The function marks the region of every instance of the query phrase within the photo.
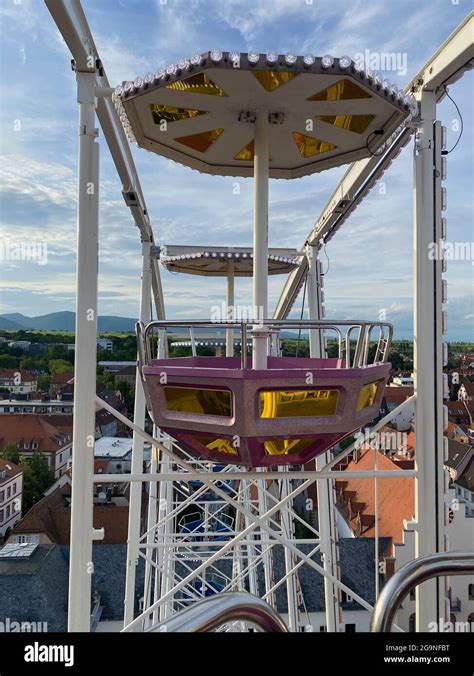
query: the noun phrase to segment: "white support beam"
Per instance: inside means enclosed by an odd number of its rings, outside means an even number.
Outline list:
[[[142,484],[131,484],[130,490],[126,572],[125,598],[124,605],[124,624],[128,624],[133,620],[135,611],[135,590],[136,568],[139,556],[139,542],[141,527]],[[151,270],[150,243],[143,243],[142,248],[142,271],[139,316],[139,320],[146,323],[150,320],[151,280]],[[135,382],[134,422],[141,427],[145,425],[146,406],[145,395],[138,365]],[[134,430],[132,444],[131,472],[143,473],[143,452],[144,438]]]
[[[233,262],[228,262],[227,281],[227,292],[226,315],[227,320],[233,320],[235,315],[234,305],[235,303],[235,271]],[[226,356],[230,357],[234,356],[234,333],[233,329],[226,329]],[[242,345],[242,350],[244,350],[246,346]]]
[[[269,127],[267,111],[258,111],[256,119],[255,127],[254,188],[254,216],[253,239],[253,309],[254,319],[258,325],[260,321],[267,319],[268,309],[268,201],[269,179]],[[253,369],[265,369],[267,365],[267,352],[268,332],[262,327],[253,330]]]
[[[318,515],[318,527],[320,538],[320,548],[324,569],[328,573],[324,580],[325,611],[326,621],[326,631],[335,632],[339,631],[338,591],[333,581],[338,576],[337,565],[337,544],[335,520],[334,488],[333,481],[329,479],[319,479],[317,483]],[[317,321],[323,319],[322,285],[321,266],[317,256],[317,248],[308,246],[308,285],[308,309],[309,319]],[[321,358],[325,356],[324,337],[321,331],[312,329],[309,336],[310,356],[314,358]],[[316,458],[315,465],[317,471],[321,469],[332,459],[329,451]]]
[[[97,135],[95,113],[95,71],[77,71],[77,98],[79,105],[79,125],[77,243],[75,354],[72,465],[72,490],[68,616],[68,630],[74,632],[90,632],[93,519],[93,486],[94,462],[96,374],[97,318],[98,221],[99,167],[99,146],[95,141]]]
[[[431,244],[441,240],[440,180],[436,170],[436,155],[441,156],[439,123],[435,124],[436,112],[436,96],[434,91],[423,91],[421,97],[421,124],[416,139],[414,164],[414,382],[416,397],[415,421],[416,425],[416,443],[415,464],[418,474],[415,484],[415,518],[418,524],[415,535],[416,558],[444,551],[443,425],[442,405],[443,401],[441,289],[441,260],[432,260],[429,254]],[[416,613],[417,631],[429,631],[429,622],[439,622],[444,616],[444,596],[441,580],[437,578],[424,583],[416,588]]]

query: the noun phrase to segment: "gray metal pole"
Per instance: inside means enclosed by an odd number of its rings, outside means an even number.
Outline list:
[[[76,299],[74,406],[73,424],[72,478],[71,527],[69,582],[68,629],[72,632],[90,632],[93,522],[93,486],[94,464],[96,372],[97,320],[98,222],[99,168],[99,147],[95,140],[97,133],[95,126],[95,88],[96,76],[93,72],[77,72],[77,98],[79,105],[79,150],[78,159],[79,171],[77,225],[77,248]]]
[[[320,547],[324,569],[330,577],[324,576],[324,584],[326,627],[327,632],[337,632],[339,628],[338,590],[334,584],[333,579],[338,577],[337,560],[337,540],[335,520],[335,504],[333,479],[321,479],[317,482],[318,514],[318,526],[320,541]],[[308,253],[308,310],[309,318],[313,320],[323,320],[322,283],[320,265],[315,247],[311,247]],[[323,358],[325,354],[323,332],[314,328],[310,332],[310,356],[314,358]],[[316,469],[319,470],[332,460],[329,451],[316,458]]]
[[[418,475],[415,481],[416,558],[444,550],[444,520],[443,450],[441,338],[441,298],[439,292],[441,273],[441,261],[429,259],[430,243],[439,241],[437,222],[440,218],[439,208],[435,203],[435,149],[434,126],[436,114],[436,97],[434,92],[423,91],[421,97],[421,126],[417,133],[414,163],[414,373],[416,400],[415,418],[416,426],[416,450],[415,461]],[[430,580],[416,589],[416,613],[417,631],[428,631],[430,622],[438,622],[444,615],[444,595],[441,580]]]
[[[135,590],[136,568],[139,556],[139,547],[141,511],[142,484],[138,482],[130,486],[128,537],[126,571],[125,599],[124,604],[124,626],[128,625],[134,618],[135,610]],[[147,323],[150,319],[151,283],[151,273],[150,244],[144,242],[142,253],[143,257],[139,317],[140,321]],[[142,382],[137,370],[135,385],[134,422],[142,428],[144,427],[146,409],[146,405]],[[133,431],[131,472],[143,472],[143,448],[144,444],[143,437]]]
[[[235,297],[235,267],[233,262],[229,262],[227,272],[227,304],[226,308],[228,320],[232,320],[235,315],[234,307]],[[230,357],[234,356],[234,333],[233,329],[226,329],[226,356]],[[243,345],[242,350],[246,348]]]
[[[269,178],[269,144],[268,115],[267,111],[259,111],[257,115],[255,126],[254,189],[254,221],[253,244],[253,298],[254,318],[257,322],[266,319],[268,314],[268,202]],[[268,332],[262,327],[261,331],[253,332],[253,369],[265,369],[267,365],[267,342]]]

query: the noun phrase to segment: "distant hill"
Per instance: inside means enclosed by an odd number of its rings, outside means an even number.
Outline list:
[[[62,311],[34,317],[30,317],[17,313],[9,313],[0,315],[0,329],[13,331],[23,329],[27,330],[52,331],[74,331],[75,327],[75,313],[70,311]],[[136,319],[116,316],[99,316],[98,321],[98,330],[101,332],[134,332],[135,328]]]
[[[13,321],[12,321],[5,316],[0,316],[0,330],[11,331],[15,331],[20,330],[24,328],[25,327],[21,325]]]

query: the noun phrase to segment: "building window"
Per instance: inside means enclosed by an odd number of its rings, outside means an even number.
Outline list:
[[[8,486],[7,489],[7,501],[11,496],[11,486]]]
[[[6,519],[8,520],[10,516],[10,505],[8,505],[6,509]]]
[[[468,594],[469,600],[474,600],[474,583],[473,585],[472,583],[468,585]]]
[[[13,485],[13,495],[15,495],[17,490],[17,488],[16,481]]]
[[[319,631],[322,632],[326,632],[326,628],[325,625],[321,625],[319,628]]]
[[[4,510],[2,510],[4,509],[0,510],[0,524],[3,523],[4,519]]]
[[[4,502],[5,498],[5,491],[3,490],[1,491],[0,492],[0,503]]]

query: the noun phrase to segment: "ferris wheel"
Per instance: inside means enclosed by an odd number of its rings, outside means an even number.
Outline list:
[[[338,463],[355,449],[352,442],[342,451],[339,444],[377,419],[390,372],[389,353],[394,329],[390,323],[372,319],[325,319],[322,267],[318,255],[406,144],[415,138],[415,339],[417,468],[386,472],[376,468],[358,473],[367,479],[414,477],[417,496],[416,557],[444,553],[443,392],[442,370],[445,363],[442,262],[424,256],[429,242],[443,239],[445,141],[435,107],[448,85],[468,68],[471,52],[468,17],[404,91],[348,57],[211,50],[182,60],[111,89],[80,4],[45,1],[72,53],[77,80],[80,117],[77,310],[70,591],[70,630],[89,630],[90,578],[86,571],[94,539],[101,539],[100,531],[92,528],[93,465],[87,449],[96,401],[116,415],[116,411],[95,396],[95,325],[81,319],[97,307],[97,252],[98,194],[89,195],[85,187],[99,177],[96,114],[104,133],[123,185],[123,196],[139,229],[143,248],[136,387],[133,423],[122,417],[134,434],[131,474],[124,631],[165,630],[181,614],[210,599],[249,592],[279,613],[292,633],[313,630],[301,574],[304,566],[324,577],[325,630],[343,631],[342,592],[371,612],[374,606],[342,580],[339,562],[335,480],[345,476]],[[128,143],[211,176],[254,177],[253,243],[242,246],[157,245]],[[342,165],[351,165],[301,249],[269,248],[269,179],[296,179]],[[163,288],[159,264],[171,272],[194,275],[204,290],[206,276],[226,279],[221,312],[205,320],[194,319],[166,320],[165,300],[174,290]],[[443,578],[427,582],[417,593],[417,626],[421,630],[445,612]],[[268,309],[268,275],[286,275],[283,289],[272,318]],[[282,337],[308,337],[309,356],[282,354]],[[241,277],[252,277],[252,296],[243,312],[235,304],[235,285]],[[226,616],[222,631],[248,631],[252,613],[242,612],[237,618]],[[288,319],[300,290],[308,304],[308,319]],[[145,561],[144,588],[137,608],[136,570],[139,559]],[[152,454],[144,472],[144,441],[152,445]],[[189,347],[190,355],[172,356],[172,346]],[[143,430],[146,411],[153,422],[153,435]],[[376,430],[392,418],[388,415],[371,428]],[[114,475],[100,476],[101,483],[114,481]],[[203,354],[202,347],[216,349],[216,355]],[[145,526],[142,519],[144,495],[147,501]],[[211,178],[205,199],[213,199]],[[379,571],[379,553],[375,553],[375,570]],[[153,300],[157,319],[150,317]]]

